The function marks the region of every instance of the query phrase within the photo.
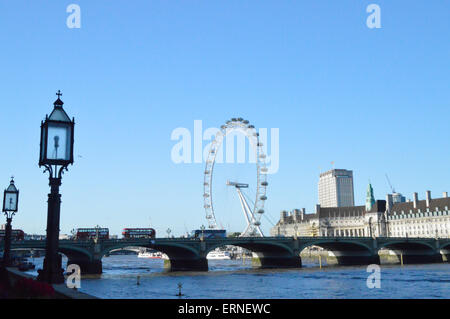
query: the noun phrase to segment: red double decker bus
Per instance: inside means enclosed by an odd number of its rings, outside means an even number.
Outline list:
[[[11,231],[11,240],[13,241],[17,241],[24,240],[24,235],[25,235],[23,231],[19,229],[16,229]],[[0,241],[3,241],[5,237],[5,230],[0,230]]]
[[[75,239],[78,240],[88,240],[97,238],[97,233],[98,235],[98,239],[102,239],[106,240],[109,239],[109,229],[107,228],[78,228],[76,231]]]
[[[124,228],[122,234],[125,239],[149,238],[153,239],[154,238],[156,233],[155,229],[151,228]]]

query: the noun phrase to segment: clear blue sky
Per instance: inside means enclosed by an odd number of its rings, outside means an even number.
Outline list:
[[[13,220],[14,228],[22,228],[28,233],[45,233],[48,185],[48,178],[38,167],[40,121],[51,111],[56,91],[61,89],[66,111],[76,119],[75,163],[63,177],[61,231],[68,234],[71,228],[102,225],[118,235],[123,227],[154,226],[161,235],[169,226],[177,235],[205,224],[202,197],[204,164],[174,165],[169,155],[175,142],[170,139],[171,132],[179,126],[193,130],[193,120],[203,120],[204,127],[217,127],[233,116],[247,118],[257,127],[280,129],[280,170],[269,178],[267,210],[273,220],[278,220],[279,210],[305,207],[311,213],[317,201],[318,172],[331,168],[331,164],[354,171],[356,203],[363,204],[368,180],[372,182],[376,197],[383,200],[389,189],[385,177],[387,172],[396,189],[409,197],[416,190],[422,199],[428,188],[436,198],[450,189],[449,148],[450,82],[450,2],[446,0],[384,1],[326,0],[318,1],[148,1],[98,0],[46,1],[0,0],[0,7],[0,137],[1,160],[0,179],[6,188],[12,173],[21,192],[18,215]],[[216,190],[223,193],[217,203],[228,201],[233,209],[221,217],[229,230],[240,231],[244,224],[234,191],[226,190],[222,183]],[[66,8],[71,2],[81,6],[81,29],[68,29]],[[381,29],[368,29],[366,8],[371,2],[381,6]],[[220,166],[222,176],[244,176],[251,168],[235,165],[231,168]],[[271,225],[263,220],[266,232]]]

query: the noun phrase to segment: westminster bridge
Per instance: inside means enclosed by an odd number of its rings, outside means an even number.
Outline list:
[[[208,271],[207,253],[217,248],[228,245],[238,246],[253,252],[259,258],[258,265],[262,268],[300,268],[302,264],[300,254],[303,249],[313,246],[318,246],[330,252],[330,256],[340,265],[356,265],[379,264],[380,260],[378,252],[382,249],[390,249],[404,264],[423,263],[448,262],[450,258],[450,238],[415,238],[379,237],[375,238],[367,237],[238,237],[234,238],[207,239],[189,238],[169,238],[85,241],[65,240],[59,240],[59,252],[68,257],[68,264],[78,264],[83,274],[102,274],[102,258],[115,250],[121,249],[126,250],[127,247],[142,247],[153,249],[164,253],[170,258],[165,263],[165,267],[172,271]],[[29,249],[45,249],[45,240],[26,240],[22,241],[12,242],[11,250]],[[4,243],[0,243],[1,250]]]

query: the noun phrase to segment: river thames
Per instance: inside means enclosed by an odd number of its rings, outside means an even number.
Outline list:
[[[252,269],[249,259],[245,264],[242,260],[209,260],[210,272],[184,272],[170,273],[163,270],[163,260],[139,258],[135,255],[115,255],[103,258],[103,274],[92,278],[82,278],[80,291],[102,298],[165,299],[178,299],[178,283],[182,284],[183,299],[214,299],[257,298],[277,299],[281,298],[294,299],[349,298],[379,299],[384,298],[450,298],[450,263],[411,265],[381,265],[381,288],[367,288],[367,279],[370,274],[366,271],[367,267],[323,267],[321,270],[315,262],[304,259],[302,269],[270,270]],[[36,270],[27,273],[37,276],[37,269],[42,267],[43,258],[29,259],[36,264]],[[138,275],[140,284],[136,285]],[[63,265],[68,260],[63,258]]]

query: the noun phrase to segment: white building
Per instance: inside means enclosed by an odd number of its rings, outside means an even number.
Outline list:
[[[447,193],[444,193],[442,198],[434,199],[431,198],[431,191],[426,191],[426,200],[419,200],[417,192],[413,194],[413,201],[400,203],[395,203],[389,194],[386,199],[388,216],[387,224],[389,236],[394,237],[440,237],[450,237],[450,215],[449,211],[450,205],[450,199]]]
[[[354,206],[354,196],[353,175],[352,171],[341,169],[334,169],[320,174],[319,185],[319,203],[321,207],[347,207]]]
[[[370,211],[366,211],[366,206],[336,207],[331,207],[323,208],[319,205],[317,205],[315,214],[310,214],[300,215],[296,209],[290,213],[283,211],[279,222],[271,229],[271,236],[292,236],[296,235],[300,237],[318,236],[333,237],[385,237],[387,233],[385,218],[385,201],[377,200]]]
[[[271,236],[319,236],[342,237],[395,237],[450,238],[450,199],[445,192],[443,198],[432,199],[429,190],[426,194],[426,200],[419,201],[418,194],[414,193],[414,200],[410,202],[400,202],[394,203],[392,194],[387,194],[387,200],[374,200],[373,188],[369,185],[365,206],[335,207],[323,207],[317,205],[315,214],[305,214],[305,210],[294,210],[289,213],[285,211],[281,212],[280,220],[271,230]]]

